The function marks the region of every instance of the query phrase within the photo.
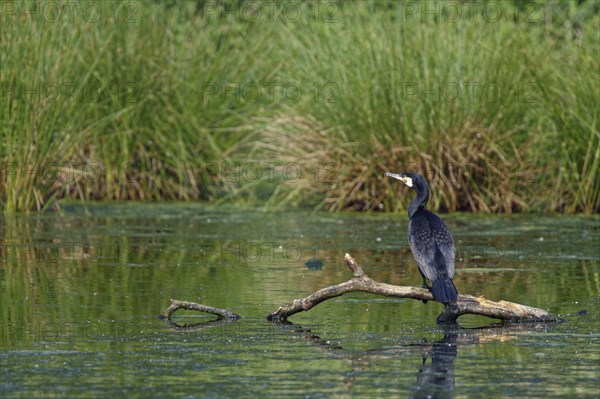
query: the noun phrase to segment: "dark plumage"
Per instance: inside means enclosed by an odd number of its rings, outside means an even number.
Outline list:
[[[425,179],[417,173],[410,173],[394,174],[388,172],[384,175],[400,180],[410,187],[414,189],[417,195],[412,199],[408,210],[409,218],[408,237],[411,250],[416,261],[423,279],[424,285],[432,294],[434,300],[446,304],[456,301],[458,293],[452,279],[455,272],[455,248],[452,237],[447,227],[440,217],[425,209],[429,196],[429,188]],[[433,283],[430,287],[427,283],[427,279]]]

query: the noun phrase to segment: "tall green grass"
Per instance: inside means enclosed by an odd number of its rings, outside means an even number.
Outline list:
[[[283,28],[288,39],[280,57],[291,57],[293,65],[285,79],[307,82],[314,86],[331,89],[316,100],[307,96],[286,113],[288,124],[281,124],[281,114],[265,125],[279,126],[274,133],[265,128],[265,140],[275,142],[266,158],[279,156],[289,148],[287,159],[313,159],[310,154],[321,153],[320,159],[338,172],[335,181],[305,181],[288,184],[288,190],[278,190],[272,202],[299,203],[304,195],[320,195],[320,205],[329,209],[349,208],[362,210],[397,209],[406,206],[406,201],[398,198],[391,183],[381,178],[385,171],[417,170],[426,175],[434,189],[432,201],[435,207],[451,210],[505,211],[533,210],[577,212],[596,212],[600,210],[598,101],[600,90],[598,58],[598,4],[542,3],[516,11],[514,3],[491,3],[503,7],[497,22],[482,12],[450,22],[442,14],[407,13],[406,5],[363,1],[360,6],[344,4],[338,24],[288,24]],[[317,120],[308,128],[295,117]]]
[[[47,2],[29,2],[27,15],[24,8],[15,15],[4,16],[8,22],[2,24],[2,64],[0,79],[3,85],[1,153],[4,165],[0,200],[5,211],[42,209],[61,196],[88,199],[211,199],[228,183],[216,179],[221,162],[226,162],[228,153],[243,139],[243,127],[257,105],[239,101],[233,96],[226,96],[220,86],[271,75],[277,66],[273,57],[269,57],[269,24],[255,26],[205,18],[196,12],[194,3],[183,3],[171,8],[157,3],[123,2],[114,10],[105,2],[82,2],[81,9],[87,4],[99,10],[99,20],[76,13],[75,18],[47,18]]]
[[[397,194],[397,185],[382,178],[384,171],[418,170],[428,177],[433,190],[432,205],[447,210],[600,212],[599,91],[599,7],[593,2],[492,3],[501,7],[503,17],[494,22],[480,12],[460,18],[409,12],[416,2],[283,2],[279,4],[250,2],[135,2],[109,3],[89,1],[81,3],[102,11],[96,21],[75,11],[74,18],[51,18],[45,1],[27,3],[40,13],[3,13],[1,27],[2,137],[0,141],[1,170],[0,203],[6,212],[55,207],[61,198],[158,200],[163,199],[225,201],[259,203],[269,208],[306,205],[329,209],[400,209],[407,205]],[[263,178],[240,179],[238,165],[260,166]],[[276,172],[287,165],[303,170],[300,179]]]

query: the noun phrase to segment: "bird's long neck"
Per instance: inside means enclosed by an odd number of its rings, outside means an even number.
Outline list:
[[[408,210],[409,218],[412,218],[415,213],[420,209],[424,209],[429,197],[429,190],[427,186],[421,191],[417,191],[417,196],[411,200]]]

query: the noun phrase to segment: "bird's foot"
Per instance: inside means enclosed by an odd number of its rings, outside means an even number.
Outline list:
[[[424,280],[422,287],[423,288],[424,288],[431,292],[431,289]],[[423,300],[421,301],[425,304],[429,301],[427,300]]]

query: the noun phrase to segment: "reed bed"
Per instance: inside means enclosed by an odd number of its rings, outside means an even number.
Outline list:
[[[507,212],[532,211],[597,213],[600,209],[600,65],[600,6],[595,2],[483,2],[467,15],[465,2],[435,2],[426,14],[418,2],[196,2],[117,3],[84,1],[69,19],[40,1],[3,9],[1,29],[2,58],[0,114],[2,118],[0,204],[6,213],[57,208],[62,199],[93,200],[194,200],[256,204],[268,209],[299,205],[331,210],[402,210],[408,205],[397,184],[382,178],[384,171],[420,171],[431,182],[433,208],[449,211]],[[85,9],[99,10],[91,16],[80,11]]]

